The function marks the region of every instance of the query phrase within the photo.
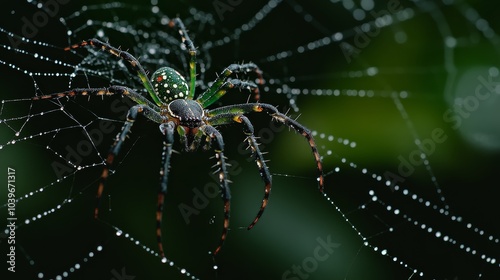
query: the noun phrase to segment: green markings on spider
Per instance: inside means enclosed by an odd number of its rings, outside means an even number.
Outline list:
[[[220,115],[224,115],[226,114],[234,116],[235,115],[242,115],[251,112],[261,112],[265,109],[262,107],[262,103],[246,103],[246,104],[230,105],[213,109],[208,112],[208,117],[212,117]],[[213,125],[219,119],[215,120],[212,119],[210,123]]]
[[[203,107],[207,107],[209,106],[219,99],[226,93],[226,89],[220,89],[220,86],[225,82],[221,81],[218,81],[213,84],[213,89],[212,89],[208,91],[198,98],[198,100]]]
[[[223,88],[223,86],[227,81],[223,79],[219,79],[214,82],[214,83],[209,90],[202,95],[197,99],[204,108],[209,106],[219,99],[225,94],[227,90]],[[221,77],[229,77],[233,72],[227,68],[221,73]]]
[[[193,52],[190,52],[191,57],[190,66],[190,86],[189,99],[193,99],[195,94],[196,82],[196,50],[193,54]]]
[[[145,74],[138,72],[138,74],[143,84],[153,100],[156,104],[160,105],[161,103],[161,102],[158,97],[157,94],[153,94],[157,92],[152,88],[150,82],[149,84],[148,78]],[[140,103],[138,104],[142,104],[144,103]]]
[[[169,67],[162,67],[157,70],[152,74],[151,79],[151,83],[153,86],[155,94],[156,95],[151,97],[154,99],[158,106],[168,103],[175,99],[185,98],[189,98],[189,88],[187,82],[181,74],[175,70]]]

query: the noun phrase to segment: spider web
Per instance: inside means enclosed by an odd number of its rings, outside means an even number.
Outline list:
[[[1,193],[6,202],[2,205],[1,218],[9,225],[9,211],[14,208],[15,230],[6,229],[1,238],[2,253],[9,260],[10,240],[15,240],[15,274],[2,267],[9,279],[158,279],[158,275],[175,279],[494,279],[500,275],[498,210],[497,201],[500,136],[498,121],[498,28],[492,5],[463,1],[306,1],[209,1],[195,4],[182,1],[165,4],[154,0],[138,4],[131,1],[80,4],[67,1],[28,1],[3,9],[0,30],[1,97],[0,122]],[[188,77],[188,58],[177,33],[168,27],[168,18],[181,16],[198,50],[198,92],[204,90],[228,64],[253,61],[262,68],[265,80],[261,101],[275,105],[312,130],[324,161],[325,195],[318,193],[313,159],[302,137],[270,121],[266,116],[250,115],[273,175],[273,188],[268,209],[253,230],[245,230],[258,210],[264,189],[244,142],[241,127],[222,127],[230,169],[232,197],[231,230],[220,255],[214,260],[210,254],[218,242],[222,221],[222,207],[212,169],[211,152],[173,154],[163,225],[167,262],[163,264],[157,253],[154,218],[162,142],[157,125],[138,119],[107,183],[98,221],[92,218],[97,183],[109,148],[132,103],[122,97],[81,97],[34,101],[30,98],[78,87],[100,87],[118,84],[141,90],[141,84],[126,63],[96,49],[63,50],[66,46],[94,37],[130,51],[150,73],[161,66],[172,66]],[[246,93],[228,93],[216,105],[247,102]],[[15,207],[8,203],[8,174],[14,169]]]

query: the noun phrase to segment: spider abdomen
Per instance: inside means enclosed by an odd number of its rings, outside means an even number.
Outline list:
[[[157,70],[152,74],[151,79],[151,83],[159,100],[162,102],[167,103],[173,100],[178,99],[182,99],[188,97],[189,93],[189,88],[187,83],[184,77],[180,73],[173,69],[169,67],[162,67]]]
[[[179,121],[179,125],[191,128],[200,127],[203,123],[203,119],[204,113],[203,109],[200,104],[196,101],[188,99],[176,99],[169,103],[168,107],[168,111],[171,116]]]

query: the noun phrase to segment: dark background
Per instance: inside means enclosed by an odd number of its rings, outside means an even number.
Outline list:
[[[309,1],[305,4],[286,0],[251,30],[221,47],[203,48],[206,42],[215,42],[251,20],[268,1],[242,1],[220,16],[211,1],[170,1],[158,3],[160,10],[168,17],[179,16],[184,19],[206,69],[199,76],[208,83],[229,63],[254,61],[259,64],[268,83],[261,101],[276,105],[284,112],[290,109],[289,98],[277,90],[285,86],[308,89],[373,89],[377,97],[298,95],[299,112],[290,111],[290,115],[311,129],[335,137],[334,141],[316,136],[324,160],[327,194],[341,210],[340,212],[317,191],[315,165],[306,141],[286,128],[274,125],[276,131],[264,129],[271,125],[267,116],[251,115],[268,157],[274,184],[269,206],[259,223],[250,232],[245,229],[257,213],[264,189],[255,166],[242,149],[243,134],[238,126],[221,128],[226,144],[226,155],[234,163],[231,230],[221,253],[214,262],[209,253],[217,246],[222,225],[222,203],[217,196],[186,223],[179,209],[180,204],[192,206],[195,192],[213,184],[211,152],[174,154],[164,215],[164,249],[176,267],[169,267],[141,247],[157,250],[154,219],[160,163],[161,138],[156,124],[141,119],[137,122],[106,188],[99,221],[93,220],[94,198],[101,167],[89,167],[57,183],[52,164],[63,160],[44,148],[48,145],[60,151],[85,139],[81,129],[60,133],[57,138],[43,137],[4,147],[0,152],[2,183],[7,165],[16,169],[17,197],[49,185],[45,192],[18,202],[16,212],[19,222],[39,214],[46,216],[16,229],[16,273],[4,274],[10,279],[35,279],[40,271],[47,280],[67,272],[69,279],[115,279],[123,270],[137,279],[190,279],[177,269],[182,268],[202,279],[302,279],[297,275],[283,276],[285,271],[313,256],[319,238],[340,244],[331,255],[307,276],[312,279],[418,279],[411,269],[425,272],[423,279],[496,279],[500,274],[498,264],[487,264],[479,255],[484,254],[499,260],[498,188],[499,148],[498,98],[488,99],[457,129],[442,116],[452,106],[454,98],[472,95],[478,76],[487,77],[489,67],[498,67],[498,44],[495,38],[488,40],[459,13],[467,1],[450,5],[429,1],[413,9],[417,12],[412,19],[381,29],[349,64],[337,43],[278,61],[267,60],[269,56],[301,46],[338,31],[352,32],[359,23],[338,4]],[[430,207],[386,186],[384,174],[397,174],[400,163],[416,150],[415,139],[428,140],[435,129],[442,129],[447,138],[428,154],[431,171],[422,164],[397,184],[431,203]],[[64,108],[83,124],[98,117],[115,119],[115,129],[106,135],[95,149],[105,155],[124,118],[124,111],[110,112],[114,99],[77,98]],[[81,30],[76,36],[70,35],[57,18],[70,18],[83,4],[69,0],[46,25],[38,30],[35,39],[61,48],[96,35],[96,28]],[[123,0],[124,8],[92,11],[67,23],[73,30],[88,20],[126,21],[149,32],[165,27],[157,24],[145,25],[151,3],[132,2],[143,9],[132,8]],[[0,64],[1,100],[32,97],[35,93],[31,77]],[[38,11],[32,4],[22,3],[2,8],[0,27],[18,34],[22,34],[23,16],[28,19]],[[65,69],[2,48],[0,59],[31,71],[60,72]],[[68,115],[50,115],[32,119],[25,129],[25,135],[71,125]],[[109,42],[144,58],[145,42],[127,33],[108,31]],[[78,63],[88,53],[79,49],[80,56],[57,49],[23,44],[19,47],[70,63]],[[68,77],[35,77],[40,93],[57,92],[68,88]],[[494,31],[498,30],[494,4],[470,2]],[[22,102],[6,105],[0,119],[28,114],[29,107]],[[174,45],[168,63],[187,74],[179,45]],[[447,29],[458,39],[458,47],[451,53],[444,47]],[[409,97],[399,99],[409,117],[404,117],[390,94],[407,90]],[[247,97],[234,92],[221,99],[221,104],[243,103]],[[446,242],[423,229],[422,224],[452,237],[453,242]],[[0,144],[4,144],[15,135],[2,123]],[[89,83],[93,86],[108,86],[111,82],[105,78],[92,76]],[[411,217],[418,225],[386,211],[388,205]],[[399,45],[394,39],[400,30],[406,32],[407,42]],[[435,189],[441,190],[449,208],[444,216],[438,213],[445,207]],[[358,74],[374,66],[381,73],[373,77]],[[135,241],[116,236],[114,226],[131,235]],[[153,59],[143,64],[150,73],[160,66]],[[73,199],[52,214],[43,215],[68,198]],[[355,149],[338,143],[340,137],[356,143]],[[53,107],[44,103],[35,105],[32,110],[46,111]],[[84,159],[83,164],[99,162],[94,153]],[[211,15],[212,19],[200,25],[193,14],[203,18]],[[368,190],[374,190],[382,204],[373,202]],[[124,74],[130,86],[138,87],[136,80]],[[75,79],[75,85],[86,86],[85,79]],[[476,249],[478,254],[471,254],[460,246]],[[2,33],[2,45],[9,45],[8,37]],[[364,246],[360,234],[367,238],[371,247]],[[384,3],[377,2],[376,11],[384,9]],[[354,37],[342,41],[355,46]],[[415,7],[415,3],[401,2],[404,7]],[[8,250],[2,238],[2,256]],[[88,130],[99,125],[98,121],[89,125]],[[98,245],[103,245],[103,252],[95,251]],[[455,222],[450,217],[461,217],[461,222]],[[76,262],[82,267],[71,272]],[[387,248],[390,257],[380,255]],[[176,36],[174,31],[166,29],[165,33]],[[371,174],[382,176],[381,181]]]

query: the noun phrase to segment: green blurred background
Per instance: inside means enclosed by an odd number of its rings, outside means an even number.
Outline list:
[[[315,132],[320,152],[324,158],[326,192],[342,210],[342,214],[317,191],[315,163],[305,140],[285,127],[271,125],[267,116],[251,115],[273,176],[273,188],[268,209],[254,229],[246,231],[258,210],[264,191],[256,166],[242,148],[243,134],[238,126],[221,128],[226,144],[226,154],[233,164],[231,230],[221,253],[214,262],[209,253],[218,243],[222,226],[222,203],[218,197],[210,198],[207,205],[186,219],[179,209],[185,206],[194,207],[195,192],[213,188],[211,152],[174,153],[164,214],[164,249],[175,264],[202,279],[409,279],[413,272],[400,262],[425,273],[423,279],[492,279],[500,275],[500,269],[461,249],[462,243],[498,260],[498,243],[487,241],[486,235],[499,236],[498,211],[498,177],[500,143],[499,102],[497,89],[484,101],[472,99],[481,77],[498,79],[498,37],[487,32],[499,30],[495,4],[478,1],[401,1],[401,6],[413,11],[408,18],[380,29],[380,33],[365,40],[365,44],[356,43],[356,27],[373,20],[368,11],[360,21],[348,9],[353,2],[357,8],[369,7],[371,1],[284,1],[250,30],[227,44],[205,50],[206,44],[229,35],[267,9],[268,1],[159,1],[158,6],[166,16],[184,18],[202,60],[210,62],[204,75],[207,83],[229,63],[254,61],[261,67],[268,82],[260,100],[276,105],[283,112],[290,108],[289,97],[278,92],[282,85],[303,90],[295,102],[301,111],[288,113]],[[73,199],[59,210],[16,230],[16,273],[1,279],[35,279],[40,271],[49,280],[67,271],[69,279],[116,279],[123,271],[137,279],[190,279],[176,268],[171,268],[144,250],[142,245],[156,251],[155,215],[162,140],[156,124],[142,120],[137,122],[106,188],[99,221],[93,220],[94,198],[101,167],[88,168],[58,183],[51,164],[63,161],[45,148],[46,144],[61,149],[85,139],[78,131],[62,132],[55,140],[45,137],[7,146],[0,150],[0,185],[5,186],[6,166],[16,168],[16,196],[20,196],[52,183],[44,192],[19,202],[15,211],[20,221],[53,209],[69,196]],[[406,160],[417,150],[416,138],[427,144],[437,128],[447,137],[426,155],[430,165],[417,164],[398,184],[440,208],[449,207],[450,215],[444,217],[399,192],[392,192],[385,184],[384,174],[400,174],[401,157]],[[76,13],[84,4],[75,0],[60,5],[57,15],[38,31],[34,39],[62,47],[96,35],[96,28],[83,29],[76,38],[69,36],[57,17],[75,17],[68,25],[75,29],[89,19]],[[149,14],[150,1],[121,1],[123,8],[101,9],[88,14],[93,21],[137,22]],[[0,72],[1,100],[31,97],[34,93],[32,78],[3,64]],[[114,99],[80,99],[66,107],[82,124],[95,119],[95,115],[121,119],[108,111]],[[0,27],[16,33],[22,32],[23,17],[29,18],[38,10],[30,4],[21,2],[2,8]],[[284,273],[313,256],[319,240],[330,240],[340,246],[306,276]],[[401,210],[419,222],[451,235],[457,243],[444,242],[398,216],[390,215],[381,204],[371,202],[369,190],[375,190],[380,200]],[[297,54],[296,48],[343,31],[343,42],[358,48],[350,63],[338,43]],[[52,72],[61,69],[28,57],[18,56],[4,48],[0,54],[0,60],[34,71]],[[50,114],[43,118],[33,118],[25,129],[26,136],[35,133],[39,127],[54,128],[70,125],[69,116],[52,118]],[[34,79],[44,94],[68,88],[68,78],[39,77]],[[109,31],[110,43],[132,51],[137,51],[137,38],[126,33]],[[72,61],[78,59],[54,48],[27,45],[25,50]],[[461,123],[446,118],[448,110],[462,100],[471,102]],[[0,119],[28,114],[29,107],[22,102],[5,105]],[[96,148],[104,155],[122,123],[116,122],[114,131],[107,134]],[[481,236],[466,228],[466,224],[449,221],[453,214],[488,233]],[[391,258],[364,246],[358,232],[367,237],[372,246],[389,251]],[[221,98],[222,104],[246,102],[245,98],[237,93]],[[13,138],[13,131],[1,123],[1,145]],[[114,225],[131,235],[135,241],[115,236]],[[213,17],[203,28],[191,19],[198,17]],[[272,60],[273,55],[290,50],[293,54],[289,58]],[[314,95],[312,89],[331,89],[333,94]],[[383,11],[388,5],[378,0],[372,10]],[[384,178],[379,180],[361,172],[363,168]],[[155,71],[155,61],[144,63],[148,71]],[[5,238],[0,243],[2,256],[7,251]],[[141,5],[146,10],[135,10],[127,4]],[[9,45],[8,37],[2,33],[2,44]],[[95,163],[97,158],[88,157],[84,162]],[[94,86],[107,86],[109,81],[104,80]],[[103,252],[95,251],[98,245],[103,245]],[[71,272],[76,262],[82,267]],[[338,143],[344,139],[356,145]],[[435,192],[442,192],[445,204]],[[362,96],[371,90],[374,97]],[[90,1],[86,5],[106,2]]]

